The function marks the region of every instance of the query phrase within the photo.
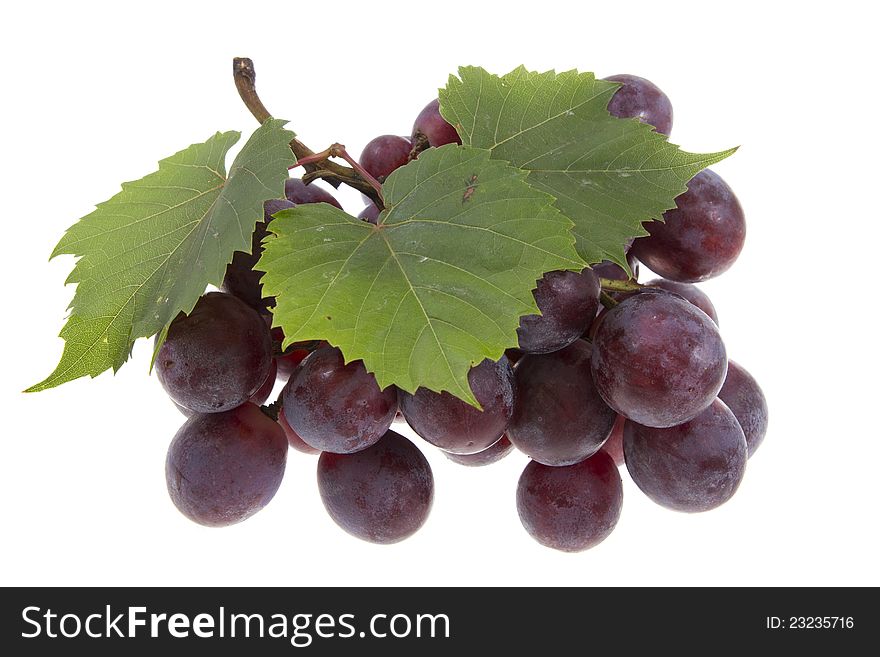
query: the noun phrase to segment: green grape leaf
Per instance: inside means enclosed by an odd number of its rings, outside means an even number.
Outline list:
[[[458,78],[451,76],[445,89],[440,90],[441,114],[458,129],[463,144],[492,150],[492,156],[529,172],[528,183],[556,197],[556,207],[573,221],[578,254],[590,264],[609,259],[627,268],[623,249],[631,238],[647,234],[641,223],[661,218],[663,212],[675,207],[674,198],[686,190],[686,184],[697,172],[731,155],[736,149],[707,154],[686,153],[667,141],[665,137],[636,119],[621,119],[611,116],[605,107],[620,84],[596,79],[592,73],[564,72],[531,73],[521,66],[501,78],[477,67],[461,67]]]
[[[478,407],[467,380],[469,368],[487,358],[498,360],[506,348],[515,345],[519,316],[538,312],[531,290],[545,271],[565,269],[580,270],[587,265],[576,255],[570,221],[553,207],[553,197],[528,185],[526,173],[490,157],[488,150],[450,145],[425,151],[418,159],[393,172],[383,185],[386,207],[375,226],[326,204],[303,205],[275,214],[259,265],[265,294],[276,298],[275,325],[283,327],[286,343],[321,338],[342,349],[346,362],[361,359],[383,388],[392,384],[412,393],[419,387],[448,392]]]
[[[284,128],[284,121],[270,119],[256,130],[235,159],[227,177],[225,170],[225,156],[241,135],[236,132],[218,133],[205,142],[193,145],[160,162],[157,171],[137,181],[122,184],[122,191],[100,205],[68,230],[51,255],[70,254],[79,258],[66,283],[77,283],[69,317],[60,335],[66,341],[59,365],[48,378],[26,390],[33,393],[88,375],[94,377],[112,367],[115,372],[127,360],[136,339],[160,333],[181,311],[189,313],[208,284],[219,285],[235,250],[251,250],[251,235],[257,221],[263,218],[263,201],[283,196],[284,182],[295,159],[288,145],[294,134]]]

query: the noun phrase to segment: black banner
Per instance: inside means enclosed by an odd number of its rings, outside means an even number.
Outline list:
[[[640,589],[636,588],[502,589],[413,588],[399,589],[308,588],[304,589],[171,589],[167,588],[115,589],[102,588],[56,589],[21,589],[2,589],[0,646],[5,654],[63,655],[75,649],[92,656],[125,654],[130,647],[160,650],[163,657],[207,649],[213,654],[293,654],[336,655],[358,650],[382,650],[381,655],[431,655],[484,646],[518,655],[564,649],[589,654],[610,645],[625,649],[643,645],[684,655],[757,648],[841,651],[865,645],[865,639],[877,633],[877,606],[869,589]]]

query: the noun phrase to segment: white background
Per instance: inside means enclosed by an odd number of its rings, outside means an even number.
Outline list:
[[[805,3],[648,3],[382,2],[291,2],[11,3],[3,9],[0,159],[2,190],[2,407],[0,584],[368,585],[734,585],[879,584],[878,555],[877,288],[872,282],[878,239],[878,103],[876,21],[865,2]],[[425,446],[437,480],[435,508],[425,528],[405,543],[382,547],[358,541],[335,527],[316,494],[314,458],[291,452],[285,482],[272,504],[246,523],[219,531],[185,521],[168,500],[164,477],[165,450],[182,419],[148,371],[148,346],[144,340],[117,376],[108,373],[31,396],[19,392],[51,372],[61,352],[60,329],[73,289],[62,287],[73,260],[45,261],[64,229],[118,190],[118,183],[151,173],[157,160],[220,130],[251,130],[257,125],[238,100],[231,78],[231,58],[237,54],[255,59],[263,101],[317,150],[339,140],[356,153],[377,133],[408,134],[414,117],[459,64],[476,64],[501,74],[522,63],[535,70],[579,68],[600,74],[635,73],[653,80],[671,97],[676,112],[672,140],[689,150],[710,151],[741,144],[736,156],[714,167],[736,191],[747,213],[749,236],[741,258],[728,274],[703,286],[717,306],[729,353],[758,378],[770,402],[771,428],[736,497],[721,509],[702,515],[681,515],[653,505],[625,478],[625,508],[615,533],[598,548],[576,555],[557,553],[535,544],[520,526],[513,502],[516,480],[527,459],[519,454],[486,469],[462,469]],[[353,214],[363,207],[357,192],[339,194]]]

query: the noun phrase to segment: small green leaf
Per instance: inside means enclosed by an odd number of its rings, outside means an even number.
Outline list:
[[[40,391],[88,375],[93,377],[112,367],[115,371],[127,360],[135,340],[159,333],[180,311],[189,312],[209,284],[219,285],[234,251],[251,249],[251,232],[262,217],[264,200],[281,197],[289,166],[296,162],[288,145],[294,134],[283,128],[284,122],[272,119],[256,130],[236,158],[227,177],[225,171],[225,156],[241,135],[236,132],[219,133],[203,143],[193,145],[160,162],[159,170],[135,182],[124,183],[120,192],[70,228],[51,255],[70,254],[80,257],[66,282],[78,284],[68,320],[60,335],[66,342],[61,360],[55,371],[42,382],[29,388],[28,392]]]
[[[661,217],[663,212],[676,206],[673,199],[686,190],[686,184],[697,172],[731,155],[735,149],[709,154],[685,153],[648,126],[633,119],[621,119],[611,116],[605,108],[619,84],[596,79],[592,73],[564,72],[534,73],[520,67],[501,78],[477,67],[461,67],[457,78],[451,75],[447,87],[440,91],[441,113],[457,128],[464,144],[492,150],[492,158],[503,160],[530,172],[528,183],[556,197],[556,206],[574,222],[578,254],[591,264],[607,259],[627,267],[623,249],[630,238],[647,234],[641,223]]]
[[[327,204],[302,205],[275,215],[258,269],[266,272],[262,280],[266,296],[276,297],[275,323],[284,329],[286,343],[321,338],[341,348],[347,361],[362,359],[382,387],[393,384],[412,393],[420,386],[439,392],[444,390],[477,406],[466,377],[471,366],[486,358],[497,359],[515,342],[520,315],[538,312],[531,292],[545,271],[564,269],[581,270],[585,265],[575,253],[570,222],[553,207],[553,198],[529,185],[525,173],[491,158],[486,150],[451,145],[424,151],[418,159],[392,173],[384,187],[387,208],[376,226],[354,218]]]

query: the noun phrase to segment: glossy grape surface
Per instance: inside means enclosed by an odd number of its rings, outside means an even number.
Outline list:
[[[282,392],[283,411],[290,426],[308,445],[325,452],[352,453],[372,445],[389,429],[397,410],[397,393],[393,385],[381,391],[372,374],[367,372],[361,360],[344,364],[343,354],[337,349],[329,346],[320,348],[310,354],[301,364]]]
[[[621,478],[612,458],[601,450],[590,458],[576,464],[562,467],[551,467],[532,461],[526,467],[519,480],[517,490],[517,509],[523,525],[530,535],[545,546],[567,552],[577,552],[593,547],[608,537],[616,525],[621,512],[623,497]]]
[[[412,143],[408,138],[394,135],[382,135],[369,141],[360,156],[359,162],[363,168],[381,183],[395,170],[407,163],[412,147]]]
[[[158,379],[171,398],[178,404],[194,411],[204,413],[225,411],[240,405],[254,394],[267,379],[272,365],[272,344],[268,328],[260,315],[235,296],[219,292],[211,292],[200,298],[189,315],[179,315],[171,324],[165,341],[158,352],[155,365]]]
[[[552,466],[565,466],[584,460],[598,451],[610,434],[616,414],[603,400],[596,389],[591,374],[591,345],[580,340],[562,350],[548,354],[539,355],[527,354],[518,362],[514,376],[518,396],[507,435],[517,448],[538,462]]]
[[[370,202],[358,215],[358,218],[373,224],[377,224],[380,211],[376,205]]]
[[[626,74],[618,74],[604,79],[623,84],[612,97],[608,105],[608,111],[614,116],[621,118],[636,118],[645,123],[655,127],[656,131],[667,136],[671,133],[673,118],[673,110],[669,98],[658,87],[648,80],[637,76]]]
[[[474,395],[482,407],[481,411],[445,391],[439,394],[421,387],[414,394],[400,391],[400,409],[409,425],[418,435],[439,448],[458,454],[472,454],[488,448],[500,438],[507,428],[513,412],[515,394],[512,369],[506,357],[502,357],[497,363],[487,360],[472,368],[467,376]]]
[[[299,178],[289,178],[285,184],[285,194],[288,200],[295,204],[323,203],[328,203],[342,210],[342,207],[332,194],[322,188],[315,183],[311,183],[307,185]]]
[[[452,461],[461,465],[473,467],[478,467],[492,464],[500,460],[512,452],[514,448],[512,444],[506,436],[502,436],[499,440],[489,447],[479,452],[472,454],[457,454],[449,452],[442,452]]]
[[[715,173],[707,169],[697,174],[688,184],[688,191],[676,198],[677,208],[664,213],[664,222],[652,221],[644,223],[649,235],[635,240],[632,249],[633,254],[650,269],[666,279],[682,282],[699,282],[721,274],[733,264],[741,252],[745,240],[746,228],[743,210],[730,187]]]
[[[727,377],[723,386],[718,396],[732,411],[744,432],[748,447],[748,454],[750,458],[764,440],[768,425],[768,407],[764,394],[757,382],[744,368],[733,361],[729,361]]]
[[[412,442],[392,431],[388,431],[379,441],[364,450],[351,454],[336,454],[325,452],[319,458],[317,471],[319,491],[325,507],[333,520],[345,531],[366,541],[385,544],[398,542],[412,535],[423,525],[428,516],[433,502],[434,484],[431,468],[424,456]]]
[[[277,377],[277,362],[273,359],[271,364],[269,373],[261,386],[249,399],[249,401],[259,406],[265,404],[274,389]]]
[[[653,280],[645,285],[652,287],[656,287],[678,295],[703,311],[714,321],[716,325],[719,324],[717,313],[714,305],[706,293],[694,285],[687,283],[681,283],[660,278]]]
[[[684,512],[699,512],[712,509],[724,503],[736,492],[744,475],[748,456],[745,436],[734,414],[720,400],[716,400],[695,418],[683,424],[663,429],[648,427],[627,420],[624,430],[624,450],[626,466],[633,480],[646,495],[661,506]]]
[[[171,500],[184,515],[199,524],[216,527],[230,525],[246,519],[267,505],[280,486],[286,466],[287,443],[282,429],[254,404],[246,403],[229,411],[207,414],[195,414],[179,429],[168,450],[166,461],[166,481]]]
[[[592,358],[592,373],[598,391],[609,406],[629,419],[648,426],[667,427],[686,422],[708,406],[717,395],[725,379],[727,367],[726,351],[715,323],[702,311],[678,296],[662,291],[646,290],[626,299],[605,314],[598,326],[593,343]]]
[[[278,423],[281,427],[287,439],[289,446],[293,449],[302,453],[313,455],[321,453],[320,450],[314,448],[307,444],[292,428],[287,421],[283,411],[278,414]]]
[[[521,317],[517,332],[520,350],[527,353],[547,353],[559,350],[575,341],[585,332],[596,315],[599,305],[599,295],[600,289],[598,277],[591,269],[586,269],[582,272],[566,271],[554,271],[546,273],[538,282],[533,294],[541,315],[528,315]]]
[[[617,416],[610,435],[602,447],[602,451],[604,451],[611,456],[615,463],[618,467],[624,465],[623,438],[624,427],[626,420],[621,414]]]
[[[434,99],[420,112],[414,123],[412,133],[413,137],[420,133],[427,138],[430,146],[437,147],[450,143],[461,144],[461,140],[455,128],[442,117],[439,108],[439,99]]]

